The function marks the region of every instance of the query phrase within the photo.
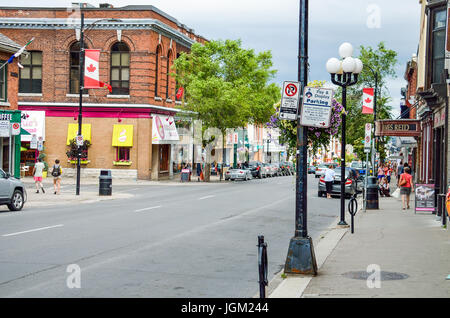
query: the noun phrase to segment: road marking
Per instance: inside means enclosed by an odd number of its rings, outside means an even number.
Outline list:
[[[19,232],[9,234],[1,235],[4,237],[13,236],[28,233],[38,231],[54,228],[65,226],[62,224],[58,224],[60,225],[57,225],[46,227],[34,229],[25,231]]]
[[[153,207],[146,208],[137,210],[133,211],[135,212],[139,212],[149,210],[160,208],[162,206],[155,206]]]
[[[202,200],[210,198],[215,197],[215,195],[209,195],[211,196],[206,196],[198,199],[198,200]]]

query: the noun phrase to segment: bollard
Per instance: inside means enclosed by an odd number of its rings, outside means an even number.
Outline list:
[[[267,247],[267,243],[264,242],[264,236],[258,236],[258,260],[259,276],[260,298],[266,298],[266,286],[268,286],[268,282],[267,278],[268,274],[268,270]]]

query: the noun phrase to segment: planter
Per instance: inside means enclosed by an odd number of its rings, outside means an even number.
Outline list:
[[[91,160],[80,160],[80,163],[85,165],[91,162],[89,161]],[[68,160],[69,163],[73,164],[77,164],[77,160]]]
[[[130,161],[113,161],[113,165],[116,166],[131,166],[132,164],[132,162]]]

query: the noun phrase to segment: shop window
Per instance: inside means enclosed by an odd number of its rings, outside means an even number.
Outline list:
[[[27,54],[22,54],[20,57],[20,63],[24,67],[20,69],[19,92],[22,93],[42,93],[42,51],[31,51]]]
[[[128,147],[116,147],[116,161],[130,161],[130,148]]]
[[[158,45],[156,50],[155,63],[155,97],[159,97],[159,87],[158,89],[160,76],[159,73],[159,68],[161,53],[162,50],[160,45]]]
[[[111,77],[112,95],[129,95],[130,69],[130,54],[128,46],[122,42],[117,42],[112,46],[111,53]]]
[[[445,52],[446,30],[446,23],[447,17],[445,8],[439,8],[434,11],[432,15],[431,36],[430,42],[431,48],[430,56],[431,62],[431,83],[441,83],[441,78],[445,65]]]
[[[7,73],[7,65],[6,65],[1,69],[0,70],[0,101],[2,102],[6,102],[7,100],[7,77],[6,79]],[[1,60],[0,61],[0,65],[2,65],[6,62]]]
[[[79,64],[80,44],[79,42],[75,42],[70,48],[70,63],[69,86],[69,92],[72,94],[78,94],[79,92],[80,84],[79,79],[80,71]],[[83,90],[83,94],[88,94],[88,90]]]

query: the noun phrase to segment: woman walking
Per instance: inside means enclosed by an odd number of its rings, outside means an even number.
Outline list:
[[[62,168],[61,168],[59,159],[57,159],[56,158],[55,163],[53,166],[52,174],[53,178],[54,190],[54,194],[60,194],[60,188],[61,180]]]
[[[411,209],[409,204],[411,191],[414,191],[413,186],[412,175],[410,174],[411,170],[408,166],[404,168],[404,173],[400,175],[399,183],[400,189],[400,193],[402,197],[402,209],[405,210],[405,204],[407,209]]]
[[[332,187],[334,181],[335,173],[331,164],[325,172],[324,177],[324,179],[326,186],[327,199],[331,199]]]

